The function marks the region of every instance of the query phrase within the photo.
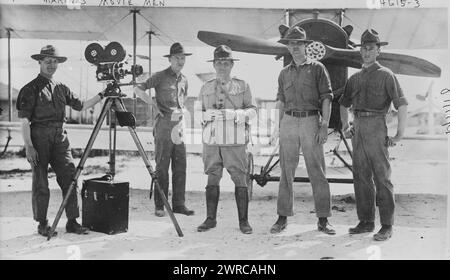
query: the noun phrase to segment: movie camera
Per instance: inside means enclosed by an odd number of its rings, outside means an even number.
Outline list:
[[[97,66],[96,75],[97,81],[102,82],[118,82],[127,75],[132,75],[135,77],[143,74],[143,67],[140,65],[132,65],[130,70],[124,69],[124,65],[129,63],[126,59],[126,52],[120,43],[116,42],[110,42],[104,49],[99,43],[92,43],[87,46],[85,50],[85,57],[88,62]]]

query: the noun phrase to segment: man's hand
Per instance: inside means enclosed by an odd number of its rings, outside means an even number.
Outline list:
[[[319,128],[319,130],[315,137],[317,142],[317,143],[321,144],[325,144],[327,140],[328,134],[328,126],[326,125],[321,125]]]
[[[348,123],[343,123],[342,127],[342,131],[344,135],[345,138],[352,138],[354,136],[355,132],[355,131],[354,127],[347,122]]]
[[[398,134],[397,133],[394,137],[386,136],[385,145],[387,147],[392,147],[396,146],[396,145],[402,138],[403,137]]]
[[[140,75],[135,77],[135,80],[137,84],[144,84],[150,76],[148,73],[144,73]]]
[[[202,117],[204,122],[207,122],[215,120],[221,113],[219,110],[211,109],[209,109],[204,112],[203,111]]]
[[[235,111],[235,122],[238,124],[242,124],[246,122],[246,114],[245,110],[239,109]]]
[[[219,114],[216,117],[217,120],[234,120],[236,116],[236,114],[235,110],[231,109],[222,109],[224,110],[219,110]]]
[[[37,166],[39,161],[38,154],[35,148],[31,145],[25,147],[26,150],[26,154],[27,160],[31,165],[36,166]]]

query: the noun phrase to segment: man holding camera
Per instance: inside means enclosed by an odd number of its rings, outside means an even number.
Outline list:
[[[65,85],[54,80],[53,76],[57,69],[59,63],[65,62],[67,58],[59,55],[56,49],[50,44],[41,49],[40,53],[30,56],[39,62],[40,72],[37,77],[20,90],[17,101],[18,116],[22,125],[22,134],[25,146],[27,159],[32,169],[32,206],[34,219],[39,222],[38,233],[44,236],[48,234],[50,227],[47,220],[47,216],[50,194],[48,183],[48,163],[56,173],[57,181],[65,198],[75,172],[75,167],[72,156],[67,133],[63,126],[65,121],[65,107],[69,106],[76,110],[81,111],[92,107],[103,98],[103,92],[83,102]],[[65,229],[70,233],[83,234],[87,233],[87,229],[81,226],[76,220],[79,216],[79,210],[76,190],[69,197],[65,208],[68,221]]]
[[[183,131],[183,114],[184,104],[188,91],[188,81],[181,71],[184,66],[186,57],[192,53],[185,53],[183,46],[179,43],[174,43],[170,49],[170,54],[163,56],[168,58],[170,66],[164,70],[156,73],[149,78],[143,83],[135,86],[135,93],[142,99],[149,104],[153,104],[151,96],[144,91],[153,87],[155,91],[156,106],[154,106],[156,113],[156,120],[153,129],[153,134],[155,139],[156,171],[158,182],[167,197],[168,193],[169,178],[168,171],[171,160],[172,162],[172,183],[173,187],[172,204],[173,212],[190,216],[194,215],[194,211],[188,209],[185,205],[186,171],[186,148],[184,143],[181,138]],[[165,215],[163,200],[157,191],[154,196],[155,204],[155,215],[161,217]]]

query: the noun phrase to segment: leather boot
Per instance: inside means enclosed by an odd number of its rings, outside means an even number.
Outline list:
[[[248,222],[248,208],[249,200],[247,187],[235,187],[235,197],[237,205],[239,221],[239,227],[242,233],[246,234],[250,234],[252,233],[252,229]]]
[[[217,223],[216,220],[217,209],[220,193],[220,191],[219,186],[215,186],[210,185],[206,186],[206,190],[205,194],[206,196],[207,216],[206,220],[196,229],[200,232],[203,232],[215,227]]]

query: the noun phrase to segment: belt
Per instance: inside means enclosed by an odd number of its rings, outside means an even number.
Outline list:
[[[64,124],[64,122],[54,121],[45,121],[41,122],[35,122],[31,124],[31,126],[36,127],[51,127],[62,128]]]
[[[356,117],[370,117],[381,116],[385,116],[385,113],[379,112],[362,111],[354,111],[355,118]]]
[[[289,111],[285,111],[285,114],[299,118],[302,118],[315,115],[318,115],[318,111],[317,110],[311,111],[301,111],[287,110]]]

